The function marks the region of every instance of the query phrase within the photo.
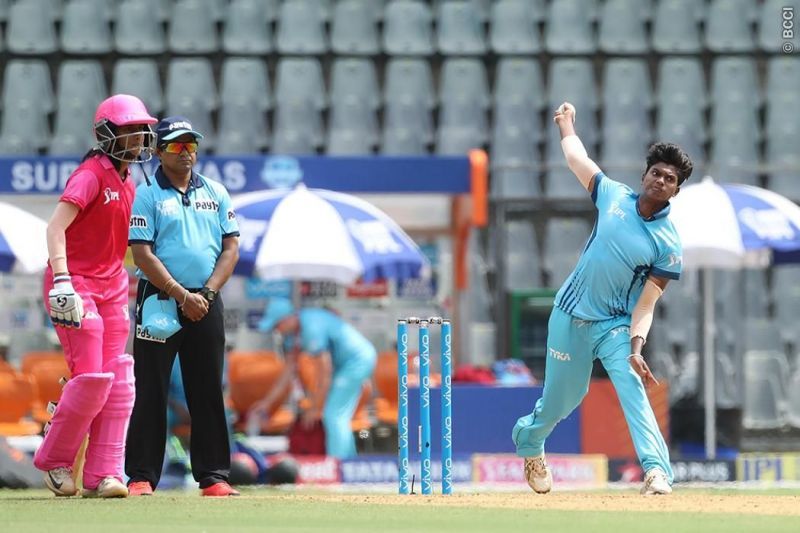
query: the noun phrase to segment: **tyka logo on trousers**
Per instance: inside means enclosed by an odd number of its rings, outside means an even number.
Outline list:
[[[552,348],[548,348],[550,356],[557,360],[562,361],[570,361],[571,357],[568,353],[555,350]]]

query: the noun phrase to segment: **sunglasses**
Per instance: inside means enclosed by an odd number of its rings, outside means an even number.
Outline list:
[[[172,142],[166,144],[162,146],[162,151],[172,154],[180,154],[184,150],[191,154],[197,152],[198,146],[198,142]]]

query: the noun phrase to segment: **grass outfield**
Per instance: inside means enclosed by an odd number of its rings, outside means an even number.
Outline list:
[[[162,492],[150,497],[109,500],[52,497],[49,492],[0,490],[0,532],[99,532],[108,533],[135,532],[300,531],[348,532],[353,531],[479,531],[483,532],[532,531],[596,533],[634,531],[681,533],[695,531],[704,533],[745,531],[797,533],[800,529],[800,491],[760,491],[682,490],[669,497],[643,497],[632,491],[561,492],[540,496],[529,493],[494,493],[458,494],[451,497],[406,497],[372,493],[350,494],[255,489],[244,491],[241,498],[203,499],[195,492]]]

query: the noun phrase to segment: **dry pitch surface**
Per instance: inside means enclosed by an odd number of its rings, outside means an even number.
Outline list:
[[[800,495],[751,494],[694,491],[688,492],[677,492],[668,496],[642,496],[637,493],[627,492],[616,494],[604,492],[569,492],[538,495],[531,493],[486,493],[425,496],[322,494],[311,495],[299,494],[285,495],[278,498],[319,502],[350,504],[420,506],[430,507],[435,506],[492,509],[596,511],[742,514],[753,515],[800,516]]]

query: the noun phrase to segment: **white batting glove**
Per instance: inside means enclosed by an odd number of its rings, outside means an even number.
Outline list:
[[[69,276],[59,276],[55,278],[54,287],[50,290],[48,296],[50,308],[50,314],[52,322],[56,326],[72,328],[80,328],[82,318],[84,313],[82,300],[73,287]]]

